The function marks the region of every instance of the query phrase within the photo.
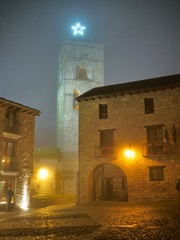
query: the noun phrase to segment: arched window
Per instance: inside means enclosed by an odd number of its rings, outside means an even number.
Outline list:
[[[85,80],[87,79],[87,72],[85,68],[79,68],[78,75],[78,79]]]
[[[78,110],[79,106],[79,104],[77,100],[76,99],[80,94],[80,93],[76,88],[73,92],[73,109]]]

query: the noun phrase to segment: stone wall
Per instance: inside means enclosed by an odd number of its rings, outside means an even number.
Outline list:
[[[158,200],[178,197],[178,193],[175,187],[179,174],[180,164],[180,103],[179,99],[180,95],[180,88],[169,89],[130,94],[111,96],[100,98],[91,99],[87,101],[83,100],[80,102],[79,115],[79,196],[80,202],[86,202],[92,200],[92,178],[94,170],[98,165],[105,163],[113,163],[123,170],[127,177],[128,193],[128,197],[129,201],[145,201]],[[163,125],[163,133],[167,127],[169,134],[171,122],[175,124],[176,130],[176,146],[169,145],[169,153],[159,156],[143,156],[143,145],[147,143],[147,139],[146,126],[153,125]],[[114,139],[116,152],[116,156],[111,158],[97,158],[95,155],[95,148],[100,146],[100,130],[114,129]],[[149,176],[149,166],[164,166],[164,181],[150,181]],[[144,105],[144,98],[154,98],[154,113],[150,114],[145,114]],[[108,119],[99,119],[99,104],[108,104]],[[135,159],[127,159],[124,154],[125,149],[130,148],[135,151]]]
[[[16,110],[16,121],[15,119],[16,127],[16,132],[8,132],[5,127],[6,109],[5,107],[0,107],[0,156],[3,156],[3,141],[7,141],[14,142],[15,160],[14,158],[13,169],[8,170],[8,175],[7,171],[3,171],[3,169],[0,169],[2,171],[0,175],[0,181],[3,176],[3,180],[8,181],[10,177],[14,183],[14,200],[16,205],[20,207],[24,206],[24,207],[28,205],[29,201],[30,186],[30,182],[33,172],[33,160],[34,142],[34,138],[35,114],[33,114],[33,110],[29,114],[26,106],[26,111]]]
[[[18,115],[18,119],[20,132],[19,132],[21,136],[16,143],[16,153],[17,169],[19,173],[19,175],[17,181],[16,203],[18,205],[22,203],[22,196],[24,195],[24,191],[27,191],[27,201],[29,201],[30,186],[30,182],[33,172],[33,161],[34,141],[34,125],[35,120],[33,115],[29,115],[24,113],[19,113]]]

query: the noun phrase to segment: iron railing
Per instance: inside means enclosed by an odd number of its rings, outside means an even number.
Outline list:
[[[96,158],[112,157],[116,157],[117,156],[117,152],[115,147],[96,147],[95,150],[95,154]]]
[[[142,152],[143,156],[153,156],[151,155],[155,156],[160,155],[177,154],[180,154],[180,145],[173,145],[161,143],[157,143],[151,144],[144,143],[142,146]]]

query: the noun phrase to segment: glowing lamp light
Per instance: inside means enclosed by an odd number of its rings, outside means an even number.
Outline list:
[[[84,35],[84,29],[85,31],[86,27],[80,25],[79,21],[76,25],[77,26],[72,26],[73,31],[74,30],[73,34],[76,35]]]
[[[135,156],[135,152],[132,150],[129,149],[125,151],[125,156],[129,159],[133,159]]]
[[[46,179],[48,175],[48,171],[45,169],[40,169],[39,174],[39,178],[44,179]]]
[[[27,189],[27,185],[25,182],[24,187],[23,196],[22,200],[21,205],[20,207],[24,210],[28,210],[28,196]]]

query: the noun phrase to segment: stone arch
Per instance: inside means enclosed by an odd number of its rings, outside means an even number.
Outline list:
[[[92,182],[91,180],[92,185],[91,192],[92,200],[99,200],[120,201],[128,201],[127,177],[123,170],[116,165],[111,163],[105,163],[98,165],[94,170],[92,176]]]

